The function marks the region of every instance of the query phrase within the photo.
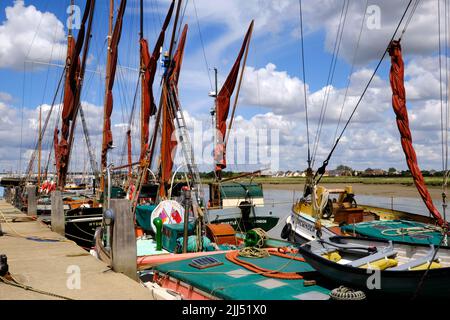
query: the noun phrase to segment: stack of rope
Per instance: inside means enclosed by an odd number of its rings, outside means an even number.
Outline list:
[[[344,286],[339,286],[341,287],[332,290],[330,295],[332,299],[337,300],[363,300],[367,297],[366,296],[363,291],[356,291],[352,289],[348,288]]]

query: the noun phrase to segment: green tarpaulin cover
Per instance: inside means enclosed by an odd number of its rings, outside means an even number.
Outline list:
[[[244,198],[248,197],[255,198],[259,198],[263,197],[263,193],[262,186],[256,183],[241,183],[235,182],[233,183],[224,183],[220,185],[221,196],[223,199],[228,198]]]
[[[289,280],[270,278],[250,271],[227,260],[224,254],[210,255],[224,264],[217,266],[204,269],[198,269],[189,265],[193,259],[183,260],[159,265],[155,267],[160,273],[169,273],[171,277],[174,277],[218,298],[229,300],[303,300],[329,299],[329,290],[318,285],[314,285],[305,287],[303,284],[304,280]],[[275,256],[270,256],[263,258],[255,259],[239,257],[240,259],[247,260],[254,264],[264,268],[278,271],[308,273],[315,270],[307,263]]]
[[[401,220],[391,220],[387,221],[372,221],[346,225],[340,228],[341,230],[351,234],[354,232],[357,234],[372,238],[378,238],[388,240],[420,244],[430,244],[439,245],[442,237],[441,233],[432,226],[422,223],[413,221]]]
[[[136,221],[139,226],[145,230],[152,230],[151,223],[151,215],[153,211],[156,207],[156,205],[140,205],[136,207]]]

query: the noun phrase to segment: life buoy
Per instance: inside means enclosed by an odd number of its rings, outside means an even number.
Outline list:
[[[290,223],[286,223],[281,232],[281,238],[284,239],[288,239],[292,231],[292,225]]]

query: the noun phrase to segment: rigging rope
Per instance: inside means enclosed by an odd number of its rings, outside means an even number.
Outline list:
[[[202,48],[203,55],[205,63],[207,73],[210,85],[211,90],[213,90],[213,87],[211,77],[209,70],[210,70],[206,55],[204,43],[202,34],[199,21],[195,0],[192,1],[194,8],[194,10],[196,18],[197,26],[199,34],[200,41]]]
[[[433,261],[435,261],[436,257],[437,254],[440,248],[444,241],[444,239],[447,239],[447,231],[444,227],[442,237],[440,242],[436,249],[434,251],[432,258],[429,262],[426,270],[422,276],[414,294],[412,298],[412,300],[415,300],[419,294],[423,286],[425,280],[431,267]]]
[[[359,34],[357,39],[357,43],[355,49],[354,54],[352,58],[351,68],[350,70],[346,88],[343,101],[342,104],[338,121],[335,132],[334,137],[332,141],[335,141],[337,136],[338,131],[342,118],[343,112],[347,98],[350,85],[355,65],[357,54],[359,50],[360,42],[364,25],[365,19],[366,14],[368,6],[368,0],[366,0],[366,5],[365,3]]]
[[[311,166],[311,160],[310,143],[309,126],[308,107],[307,102],[306,79],[305,63],[304,46],[303,29],[302,0],[299,0],[299,10],[300,26],[301,48],[302,73],[303,81],[304,98],[305,114],[306,125],[307,137],[307,142],[308,152],[307,158],[308,168],[312,167]],[[259,90],[259,83],[258,85],[258,92]],[[258,94],[258,100],[259,98],[259,92]]]
[[[439,79],[440,87],[439,85],[440,103],[440,118],[441,140],[441,152],[443,176],[442,187],[442,197],[443,217],[446,221],[446,210],[447,206],[446,199],[448,179],[448,128],[448,80],[447,55],[448,47],[447,26],[446,28],[447,22],[445,22],[445,55],[446,59],[445,64],[446,93],[447,98],[445,111],[446,117],[444,122],[444,103],[442,83],[443,78],[442,75],[442,57],[441,34],[441,11],[440,0],[439,0],[437,8],[438,8],[438,30],[439,70]],[[445,21],[447,21],[447,1],[445,1],[445,6],[444,11],[445,17]]]
[[[327,157],[323,162],[322,166],[318,169],[315,175],[315,179],[319,174],[320,176],[317,181],[317,183],[319,182],[325,172],[325,171],[330,159],[334,152],[340,140],[344,134],[352,119],[363,98],[375,76],[385,57],[388,51],[389,46],[395,37],[408,11],[413,0],[409,0],[408,4],[389,42],[374,70],[360,97],[357,102],[343,128],[340,133]]]
[[[399,40],[400,42],[409,25],[416,10],[421,0],[415,0],[415,3],[414,3],[412,8],[410,14],[405,23],[405,25],[403,29],[399,38]]]
[[[56,91],[53,98],[52,102],[51,107],[48,113],[41,131],[41,133],[39,138],[42,142],[42,139],[45,133],[52,113],[55,105],[56,100],[58,96],[62,82],[63,79],[66,73],[66,70],[64,69],[59,80]],[[25,184],[31,177],[34,161],[36,156],[36,152],[38,148],[38,143],[40,142],[36,142],[36,144],[30,159],[26,173],[27,177],[26,175]],[[22,137],[22,129],[21,131],[21,139]]]
[[[65,300],[74,300],[74,299],[64,296],[56,294],[51,292],[38,289],[32,287],[21,283],[16,280],[9,274],[8,278],[0,276],[0,281],[8,285],[14,286],[25,290],[30,291],[49,296]]]
[[[314,165],[317,152],[326,112],[328,105],[329,97],[334,77],[337,61],[339,54],[344,29],[348,11],[349,1],[344,1],[343,3],[339,25],[337,32],[329,71],[324,93],[324,98],[322,102],[318,125],[314,142],[313,147],[312,161],[312,165]]]

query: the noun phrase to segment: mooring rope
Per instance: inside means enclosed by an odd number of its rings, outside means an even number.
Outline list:
[[[9,273],[8,277],[11,279],[8,279],[5,277],[0,276],[0,281],[8,285],[9,285],[23,289],[27,291],[30,291],[49,296],[54,297],[65,300],[74,300],[74,299],[64,296],[50,292],[34,288],[30,286],[21,283],[16,280]]]

